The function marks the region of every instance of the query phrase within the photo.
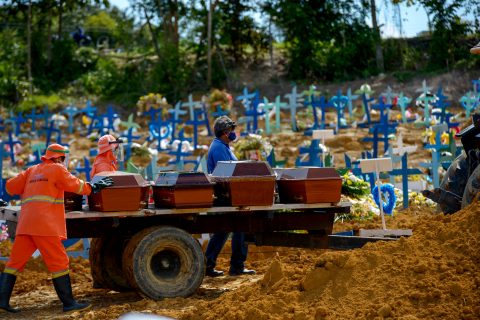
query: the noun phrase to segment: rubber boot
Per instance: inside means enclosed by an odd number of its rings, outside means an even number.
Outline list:
[[[80,303],[75,300],[73,296],[70,278],[69,274],[52,279],[55,290],[59,298],[63,304],[63,310],[64,312],[85,310],[91,307],[91,305],[87,303]]]
[[[20,310],[16,308],[12,308],[9,304],[10,298],[11,297],[16,280],[16,276],[8,273],[2,273],[0,281],[0,312],[5,311],[13,313],[18,313]]]

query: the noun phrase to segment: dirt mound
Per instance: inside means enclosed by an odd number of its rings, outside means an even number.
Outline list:
[[[417,226],[414,236],[394,242],[382,242],[369,244],[361,249],[343,252],[326,252],[317,257],[300,252],[296,255],[290,255],[272,263],[271,269],[282,269],[284,276],[272,286],[261,285],[264,281],[225,294],[215,301],[203,303],[182,318],[191,319],[216,319],[220,318],[243,319],[283,319],[287,318],[304,319],[400,318],[407,319],[474,319],[480,317],[480,228],[480,208],[475,204],[451,216],[436,215],[428,217]]]

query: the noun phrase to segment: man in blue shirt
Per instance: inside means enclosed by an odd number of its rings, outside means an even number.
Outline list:
[[[229,147],[229,143],[236,139],[235,129],[236,123],[226,116],[221,116],[215,120],[214,127],[215,137],[209,148],[207,160],[207,169],[209,174],[212,173],[218,161],[234,161],[238,160]],[[234,276],[246,274],[255,274],[255,270],[250,270],[245,268],[244,264],[247,258],[248,247],[245,241],[245,237],[244,233],[233,233],[232,238],[232,253],[230,263],[230,268],[229,275]],[[205,254],[207,261],[207,265],[206,275],[214,277],[223,275],[223,271],[215,270],[216,262],[217,258],[228,238],[229,233],[217,233],[212,236],[208,244]]]

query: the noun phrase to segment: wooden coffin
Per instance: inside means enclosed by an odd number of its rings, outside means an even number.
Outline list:
[[[88,201],[90,210],[95,211],[107,212],[108,211],[134,211],[143,209],[147,207],[150,185],[141,175],[127,172],[116,171],[114,172],[101,172],[92,179],[92,183],[98,182],[98,181],[107,176],[112,178],[114,182],[114,186],[103,189],[99,192],[88,196]]]
[[[342,179],[334,168],[304,167],[297,168],[275,169],[277,176],[277,184],[280,201],[282,203],[336,203],[340,201],[342,183]]]
[[[213,204],[213,185],[208,179],[205,173],[199,172],[164,172],[160,173],[153,187],[153,196],[156,208],[202,208],[211,207]]]
[[[275,177],[274,173],[267,162],[259,161],[219,161],[211,176],[211,181],[215,183],[214,188],[215,198],[215,205],[224,206],[266,206],[273,205],[274,200],[275,182]]]
[[[82,210],[83,196],[72,192],[64,192],[64,201],[65,211],[80,211]]]

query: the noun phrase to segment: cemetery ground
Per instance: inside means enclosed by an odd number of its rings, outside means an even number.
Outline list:
[[[250,244],[247,266],[258,271],[254,276],[206,278],[200,288],[189,298],[172,298],[155,301],[144,298],[133,292],[117,292],[93,288],[88,259],[71,258],[71,272],[74,294],[78,299],[92,302],[92,310],[63,314],[50,277],[41,259],[32,259],[17,280],[10,304],[23,309],[21,314],[0,314],[0,319],[116,319],[122,314],[133,311],[163,315],[178,319],[441,319],[480,319],[480,210],[477,202],[454,214],[447,216],[438,213],[436,207],[424,199],[411,199],[409,209],[402,209],[402,202],[398,202],[393,216],[386,216],[386,224],[389,229],[413,229],[413,236],[396,241],[371,243],[360,249],[345,251],[296,249],[279,247],[258,247]],[[372,145],[361,140],[368,136],[368,129],[346,128],[339,131],[335,138],[325,142],[326,146],[334,157],[335,168],[345,167],[344,155],[359,159],[363,150],[371,150]],[[286,110],[282,133],[271,134],[269,140],[275,150],[277,160],[285,160],[288,167],[294,166],[299,147],[307,138],[300,132],[292,132],[289,128],[288,110]],[[420,147],[409,155],[408,168],[421,168],[420,163],[431,160],[431,152],[421,147],[426,138],[425,128],[406,123],[398,126],[394,137],[390,140],[394,147],[398,137],[402,136],[404,145]],[[334,225],[334,232],[357,229],[378,229],[382,226],[380,217],[364,212],[355,217],[339,217]],[[435,88],[448,82],[448,95],[457,97],[470,88],[469,78],[476,78],[458,73],[429,80],[429,84]],[[95,142],[80,135],[67,135],[74,160],[79,160],[88,155]],[[230,248],[227,243],[219,259],[218,269],[228,271]],[[416,80],[400,89],[413,98],[415,89],[421,85],[421,80]],[[359,201],[343,197],[361,206],[358,210],[368,210],[372,205],[372,200]],[[386,82],[381,79],[372,83],[372,88],[379,93],[386,88]],[[212,138],[203,131],[199,136],[199,144],[208,146]],[[1,256],[8,256],[10,244],[6,241],[0,243]],[[147,161],[139,155],[132,158],[135,165],[144,167]],[[326,123],[335,122],[337,115],[333,110],[326,114]],[[157,165],[166,166],[170,157],[159,155]],[[399,119],[399,110],[392,110],[390,119]],[[309,117],[299,112],[299,124]],[[462,112],[459,107],[449,108],[454,113]],[[379,112],[372,112],[374,119],[379,119]],[[336,85],[329,85],[330,91],[335,91]],[[264,121],[260,120],[259,127],[264,128]],[[143,123],[139,133],[147,127]],[[362,83],[350,84],[356,88]],[[186,135],[193,133],[186,128]],[[0,262],[0,270],[5,265]]]
[[[422,319],[475,319],[480,317],[480,252],[480,211],[475,204],[451,216],[438,215],[434,206],[424,203],[414,204],[404,211],[399,203],[393,217],[387,215],[387,228],[413,229],[414,236],[392,243],[381,242],[367,245],[361,249],[347,251],[315,250],[250,246],[247,266],[257,270],[257,276],[206,278],[195,294],[187,298],[173,298],[156,301],[146,299],[133,292],[117,292],[93,288],[88,261],[80,258],[70,260],[74,293],[79,300],[88,300],[94,306],[91,310],[63,315],[49,275],[40,259],[31,260],[17,281],[11,303],[23,309],[20,315],[2,314],[2,319],[106,319],[116,319],[122,314],[133,311],[156,314],[182,319]],[[358,129],[344,129],[335,139],[325,142],[336,158],[336,166],[343,167],[343,152],[358,158],[365,145],[360,139],[367,135]],[[279,158],[285,158],[293,165],[295,149],[305,138],[301,133],[274,134],[272,141]],[[333,232],[363,228],[368,229],[381,228],[380,218],[376,216],[370,219],[353,221],[336,221]],[[406,145],[421,145],[423,128],[417,128],[411,123],[399,127]],[[409,157],[411,167],[418,167],[419,163],[431,158],[427,151],[418,151]],[[230,248],[227,244],[219,259],[219,269],[228,270]],[[88,154],[88,148],[78,146],[89,141],[76,138],[83,143],[71,145],[72,153],[79,157]],[[2,242],[2,255],[8,255],[7,242]],[[210,138],[201,137],[201,142],[207,145]],[[335,114],[328,114],[327,118],[334,118]],[[159,165],[165,164],[159,158]]]

